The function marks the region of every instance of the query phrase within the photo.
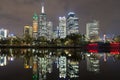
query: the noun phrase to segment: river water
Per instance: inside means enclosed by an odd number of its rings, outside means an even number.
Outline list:
[[[84,52],[79,50],[81,49],[30,49],[22,49],[16,48],[18,49],[0,49],[0,80],[41,80],[120,80],[120,54],[115,52],[107,53],[101,52],[103,53],[93,52]]]

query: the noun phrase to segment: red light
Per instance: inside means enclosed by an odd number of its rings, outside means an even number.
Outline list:
[[[110,54],[120,54],[120,52],[110,52]]]
[[[90,50],[87,52],[94,53],[98,53],[98,50]]]
[[[111,43],[110,45],[111,49],[110,47],[110,53],[113,54],[120,54],[120,43]]]
[[[98,51],[98,44],[96,43],[91,43],[93,44],[88,44],[87,48],[88,52],[97,53]]]

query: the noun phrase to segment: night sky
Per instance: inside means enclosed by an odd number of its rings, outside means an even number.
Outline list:
[[[76,13],[76,15],[79,19],[80,31],[83,35],[85,33],[85,29],[86,23],[90,22],[93,20],[98,20],[100,24],[100,34],[104,34],[104,33],[112,35],[115,34],[120,34],[119,32],[120,22],[120,0],[45,0],[45,11],[47,15],[48,19],[48,20],[53,21],[54,26],[55,28],[58,24],[58,17],[61,16],[67,16],[68,12],[72,11]],[[23,34],[23,27],[26,25],[32,25],[32,17],[35,11],[38,14],[40,14],[41,10],[41,0],[0,0],[0,28],[4,28],[9,29],[9,32],[12,33],[19,35]]]

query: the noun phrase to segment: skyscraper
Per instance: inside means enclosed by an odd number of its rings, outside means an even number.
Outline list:
[[[32,29],[33,31],[32,26],[24,26],[24,35],[25,37],[29,36],[32,37]]]
[[[37,38],[38,26],[38,15],[35,13],[34,12],[33,19],[33,38]]]
[[[79,27],[78,20],[80,20],[76,17],[74,12],[69,12],[67,18],[67,35],[69,35],[74,33],[75,34],[79,33]]]
[[[61,38],[65,38],[66,36],[66,17],[59,17],[59,37]]]
[[[47,31],[48,37],[47,35],[48,40],[51,40],[53,37],[53,23],[50,21],[48,21],[47,24]]]
[[[98,41],[99,39],[99,22],[95,20],[96,21],[90,22],[92,23],[87,23],[86,26],[86,36],[88,40],[93,41]]]
[[[55,39],[59,37],[59,28],[58,25],[54,31],[53,29],[53,39]]]
[[[5,38],[7,38],[8,34],[8,30],[6,29],[2,29],[4,28],[0,29],[0,39]]]
[[[47,38],[48,34],[47,29],[47,17],[45,13],[44,6],[44,0],[42,0],[42,2],[41,7],[42,5],[41,14],[39,16],[39,20],[38,33],[38,37],[39,37],[43,36]]]

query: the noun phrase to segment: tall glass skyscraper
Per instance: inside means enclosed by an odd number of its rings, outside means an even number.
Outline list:
[[[39,16],[39,20],[38,33],[38,37],[39,37],[43,36],[47,38],[48,34],[47,33],[47,17],[44,10],[44,0],[42,0],[42,2],[41,7],[42,5],[41,14]]]
[[[93,22],[89,23],[86,24],[86,35],[87,39],[92,41],[96,41],[100,39],[99,36],[99,22],[95,20]]]
[[[67,18],[67,28],[66,32],[67,30],[67,35],[74,34],[80,33],[79,32],[79,24],[78,23],[79,19],[76,17],[74,12],[69,12]]]
[[[48,34],[47,39],[50,40],[53,38],[53,23],[50,21],[48,21],[47,24],[47,36]]]
[[[2,29],[4,28],[0,29],[0,39],[5,38],[7,38],[8,34],[8,30],[6,29]]]
[[[35,13],[34,12],[33,19],[33,38],[37,38],[38,30],[38,15]]]
[[[65,38],[66,36],[66,17],[59,17],[59,28],[58,26],[59,30],[59,37],[61,38]]]

